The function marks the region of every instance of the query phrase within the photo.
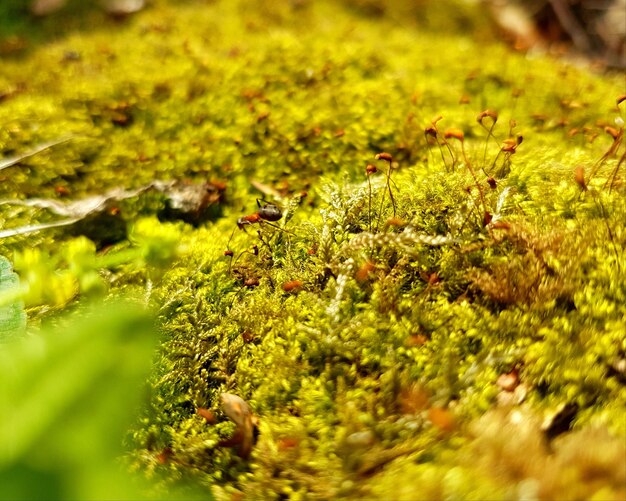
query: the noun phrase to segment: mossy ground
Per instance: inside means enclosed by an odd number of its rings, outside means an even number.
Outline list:
[[[135,187],[155,179],[215,179],[228,183],[222,217],[196,227],[179,222],[181,256],[161,278],[118,266],[106,278],[112,292],[155,284],[148,298],[158,310],[163,339],[151,381],[151,401],[131,436],[133,465],[153,476],[162,488],[188,477],[221,495],[242,491],[254,499],[278,497],[473,498],[617,498],[624,496],[626,387],[620,367],[626,352],[626,204],[622,145],[604,129],[619,131],[625,112],[615,102],[624,92],[624,75],[596,73],[539,57],[525,57],[494,41],[488,23],[466,6],[446,25],[446,8],[419,4],[405,11],[398,4],[380,15],[377,2],[291,2],[157,2],[137,16],[119,23],[88,6],[35,23],[22,17],[3,46],[0,149],[5,156],[70,133],[75,138],[2,171],[2,197],[79,197],[118,186]],[[209,426],[196,410],[207,407],[220,416],[219,395],[225,391],[242,396],[260,419],[260,437],[249,462],[217,444],[234,431],[229,420]],[[264,224],[233,232],[237,218],[256,211],[254,180],[273,189],[289,214],[278,223],[286,232]],[[71,236],[62,229],[0,242],[1,255],[33,247],[56,253]],[[571,412],[563,434],[547,445],[541,422],[565,404]],[[119,216],[126,222],[156,212],[163,201],[140,197],[125,203]],[[42,219],[42,212],[0,207],[0,225],[7,227]],[[476,121],[479,111],[498,111],[493,137]],[[496,383],[502,374],[513,374],[524,394],[504,390]],[[388,164],[373,157],[384,150],[393,156],[392,205],[387,184]],[[504,139],[524,137],[509,153],[500,151]],[[379,171],[368,178],[365,165],[374,163]],[[428,29],[418,20],[429,18],[438,29]],[[440,114],[436,132],[424,132]]]

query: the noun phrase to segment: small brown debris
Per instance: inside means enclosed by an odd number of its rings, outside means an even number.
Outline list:
[[[55,185],[55,193],[60,196],[62,197],[69,196],[70,194],[70,190],[65,186],[61,185],[57,185],[56,187]]]
[[[410,334],[406,340],[405,344],[410,347],[417,347],[422,346],[428,342],[428,337],[423,334],[420,333],[416,334]]]
[[[244,286],[250,288],[258,286],[260,283],[259,279],[255,277],[249,277],[251,278],[247,278],[244,282]]]
[[[285,438],[282,438],[277,441],[277,445],[279,450],[283,451],[295,448],[299,445],[299,440],[298,440],[294,438],[287,437],[283,437]]]
[[[608,375],[616,378],[621,384],[626,384],[626,358],[621,358],[614,360],[608,367]]]
[[[414,384],[402,389],[400,392],[398,400],[400,411],[406,415],[415,415],[427,409],[429,405],[430,396],[424,388],[418,384]]]
[[[588,189],[585,179],[585,171],[583,166],[577,166],[574,171],[574,177],[575,181],[580,187],[583,191],[587,191]]]
[[[242,332],[242,338],[244,342],[245,343],[249,343],[253,342],[256,338],[255,334],[252,331],[246,330]]]
[[[559,435],[564,433],[570,430],[573,421],[579,409],[578,403],[564,403],[552,415],[548,416],[541,427],[548,440],[552,440]]]
[[[123,101],[125,102],[114,103],[109,109],[110,115],[110,119],[113,124],[121,127],[125,127],[133,123],[132,109],[132,105],[130,103]]]
[[[387,227],[392,226],[397,227],[401,227],[406,226],[407,223],[402,219],[397,217],[390,217],[386,222],[385,226]]]
[[[168,463],[170,459],[174,454],[171,448],[167,447],[160,452],[160,453],[156,455],[156,459],[159,464],[163,465]]]
[[[364,430],[366,431],[357,432],[353,433],[346,437],[346,442],[348,446],[355,447],[366,447],[372,445],[374,441],[374,436],[370,430]]]
[[[500,407],[508,407],[521,404],[525,400],[529,390],[528,386],[521,382],[513,391],[507,391],[503,390],[498,393],[496,397],[497,402]]]
[[[205,419],[207,423],[211,424],[215,424],[217,422],[216,418],[214,414],[211,410],[204,408],[198,408],[196,413]]]
[[[449,433],[453,431],[455,427],[455,420],[454,416],[451,411],[445,408],[441,407],[434,406],[429,409],[428,414],[428,418],[434,426],[444,433]]]
[[[370,275],[375,269],[375,265],[372,261],[366,260],[355,274],[355,277],[358,282],[366,282]]]
[[[506,391],[511,392],[516,388],[519,383],[519,376],[517,370],[513,370],[508,373],[500,375],[497,380],[496,383],[499,387]]]
[[[483,220],[483,225],[486,226],[490,224],[493,218],[492,214],[485,210]]]
[[[237,430],[235,434],[240,436],[240,444],[233,444],[238,446],[238,453],[241,458],[249,458],[256,439],[258,427],[258,421],[253,414],[248,404],[239,396],[227,393],[221,393],[222,408],[227,417],[237,425]]]
[[[626,372],[626,359],[622,358],[618,360],[617,360],[611,365],[614,370],[619,373],[625,376]]]
[[[508,230],[511,228],[511,224],[507,222],[503,221],[495,221],[491,226],[492,229],[503,230]]]
[[[145,7],[145,0],[109,0],[104,3],[104,10],[110,15],[117,18],[122,18],[140,11]]]
[[[302,288],[303,284],[303,282],[299,280],[294,280],[286,282],[282,285],[282,287],[283,291],[288,292],[296,292]]]
[[[38,16],[43,16],[50,15],[64,6],[67,0],[34,0],[30,6],[30,10],[33,15]]]
[[[425,272],[420,274],[421,278],[425,280],[429,286],[433,286],[441,282],[441,279],[437,272],[427,273],[429,272]]]

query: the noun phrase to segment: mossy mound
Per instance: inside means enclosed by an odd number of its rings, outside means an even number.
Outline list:
[[[490,39],[487,24],[466,4],[455,22],[471,27],[475,37],[424,28],[418,18],[445,19],[438,7],[417,3],[398,20],[401,8],[373,2],[317,3],[225,2],[158,3],[122,24],[107,20],[101,29],[85,30],[83,17],[67,17],[71,31],[61,37],[51,24],[4,63],[0,83],[4,116],[0,146],[5,156],[70,133],[73,139],[1,171],[3,197],[77,198],[119,186],[132,189],[158,178],[225,181],[226,195],[212,221],[193,225],[177,222],[181,257],[160,277],[116,264],[105,278],[112,291],[141,290],[158,311],[163,338],[151,381],[151,402],[132,434],[132,464],[157,478],[158,491],[189,477],[223,497],[243,492],[251,498],[491,498],[619,498],[624,496],[626,288],[623,119],[623,77],[514,53]],[[236,427],[221,415],[220,393],[242,396],[258,418],[259,437],[249,459],[225,443]],[[66,228],[0,241],[1,255],[35,246],[59,252],[71,237]],[[138,195],[113,214],[125,224],[163,209],[163,198]],[[1,205],[0,224],[5,227],[41,220],[42,212]],[[272,223],[250,217],[237,229],[237,218],[257,214],[257,196],[280,206],[284,217]],[[153,219],[153,242],[177,240]],[[128,249],[124,240],[106,252]],[[82,16],[104,16],[92,9]]]

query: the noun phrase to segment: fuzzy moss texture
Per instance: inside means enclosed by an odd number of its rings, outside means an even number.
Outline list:
[[[124,22],[109,20],[97,7],[81,4],[37,22],[19,14],[18,2],[6,2],[2,64],[0,149],[5,156],[68,134],[74,138],[0,172],[2,197],[78,198],[116,187],[134,188],[155,179],[220,180],[228,186],[220,217],[196,226],[175,222],[180,237],[179,258],[159,277],[118,266],[104,274],[110,294],[123,289],[145,290],[158,313],[163,338],[151,380],[151,400],[130,437],[132,466],[154,479],[156,492],[189,478],[226,500],[243,492],[249,499],[622,499],[626,494],[625,354],[626,350],[626,193],[623,137],[624,75],[593,72],[542,57],[525,57],[496,42],[485,18],[466,3],[420,2],[204,1],[168,2],[162,0]],[[219,406],[222,391],[246,399],[259,421],[259,439],[249,459],[238,458],[237,449],[219,445],[235,430]],[[30,247],[55,255],[72,242],[69,230],[58,229],[0,241],[0,255],[22,254]],[[236,218],[255,212],[257,196],[280,204],[286,215],[273,226],[263,223],[236,230]],[[121,216],[126,223],[159,210],[163,200],[140,196],[125,202]],[[0,224],[5,227],[42,220],[41,212],[1,207]],[[64,308],[81,296],[75,291],[55,303]],[[213,425],[196,413],[202,407],[217,415]],[[390,153],[392,161],[374,160],[381,151]],[[31,310],[31,319],[48,313],[41,307]],[[251,182],[266,186],[264,195]]]

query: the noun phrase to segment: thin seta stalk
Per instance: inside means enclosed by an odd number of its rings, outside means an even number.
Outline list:
[[[388,162],[388,170],[386,176],[386,184],[387,190],[389,194],[393,209],[393,217],[396,218],[396,204],[393,195],[391,187],[391,177],[392,165],[393,159],[391,154],[384,152],[376,155],[375,158],[377,160],[382,160]],[[385,193],[383,190],[383,194],[381,197],[381,204],[379,218],[376,229],[378,231],[379,224],[384,204]]]
[[[372,228],[372,188],[370,176],[378,171],[377,167],[371,163],[366,166],[366,174],[368,182],[368,217],[369,231],[371,234]]]
[[[443,164],[448,171],[448,166],[445,157],[444,151],[442,145],[446,147],[451,158],[451,169],[454,169],[456,163],[456,159],[454,154],[448,142],[443,138],[440,142],[439,135],[439,130],[437,127],[437,122],[443,119],[443,116],[439,115],[431,121],[431,125],[427,126],[424,131],[426,142],[430,152],[431,141],[428,137],[433,138],[437,145],[439,149]]]
[[[497,144],[498,142],[493,133],[493,129],[494,129],[498,119],[498,115],[497,112],[489,110],[485,110],[478,115],[476,119],[480,126],[487,131],[487,137],[485,141],[485,145],[483,154],[482,171],[487,175],[483,167],[486,165],[486,156],[488,147],[489,139],[492,138]],[[487,118],[491,118],[491,126],[488,128],[483,122]]]
[[[620,252],[615,240],[615,237],[608,220],[609,214],[601,200],[600,193],[594,193],[589,187],[585,179],[585,172],[583,166],[578,166],[574,171],[574,177],[575,181],[579,186],[581,190],[581,197],[583,193],[589,193],[599,211],[606,228],[608,236],[616,258],[617,269],[621,271],[620,260]]]
[[[473,179],[476,187],[478,190],[480,199],[483,207],[484,215],[487,213],[487,209],[484,194],[483,189],[479,182],[475,172],[467,155],[464,146],[464,135],[463,131],[457,128],[450,128],[445,131],[444,136],[446,140],[451,138],[456,139],[460,142],[461,146],[461,150],[464,160],[465,164]]]

